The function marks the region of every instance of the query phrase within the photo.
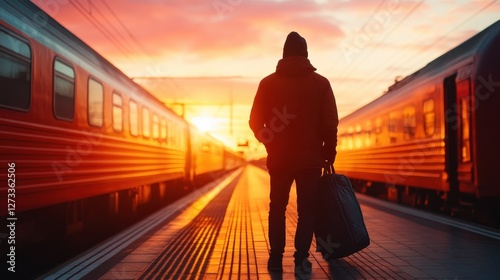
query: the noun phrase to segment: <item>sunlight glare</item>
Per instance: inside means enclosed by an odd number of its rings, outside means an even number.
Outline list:
[[[206,117],[195,117],[191,119],[191,122],[199,129],[203,132],[209,132],[214,130],[216,125],[216,121],[214,118],[205,116]]]

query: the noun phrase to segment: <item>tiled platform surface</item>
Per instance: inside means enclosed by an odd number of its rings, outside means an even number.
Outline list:
[[[228,191],[230,196],[222,206],[227,208],[215,231],[204,237],[190,236],[191,243],[199,244],[199,248],[192,252],[175,251],[167,252],[164,247],[172,246],[184,228],[188,226],[202,210],[209,200],[208,196],[194,204],[175,219],[118,254],[115,260],[106,263],[90,274],[88,278],[111,279],[136,279],[143,278],[158,279],[294,279],[293,270],[293,238],[297,221],[295,195],[293,187],[287,212],[287,245],[284,260],[284,272],[278,275],[269,273],[266,268],[269,246],[267,238],[267,224],[269,181],[268,172],[250,165],[245,168],[232,190]],[[500,241],[481,236],[452,227],[402,214],[389,213],[362,203],[362,210],[371,239],[370,246],[357,254],[337,260],[330,264],[323,260],[319,253],[314,252],[316,245],[313,240],[310,259],[313,264],[313,271],[310,279],[487,279],[500,279]],[[210,215],[202,219],[208,221],[207,226],[198,226],[197,232],[209,231],[211,227],[218,220]],[[147,276],[154,263],[162,268],[164,272],[155,276]],[[189,261],[170,260],[164,256],[181,256],[188,253]],[[216,243],[208,246],[204,242]],[[181,248],[189,246],[185,243]]]

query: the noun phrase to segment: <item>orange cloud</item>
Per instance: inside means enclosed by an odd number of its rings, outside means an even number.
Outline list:
[[[74,1],[56,5],[47,5],[47,1],[38,0],[34,2],[93,47],[102,53],[112,56],[116,53],[122,56],[129,49],[140,53],[130,34],[142,44],[151,56],[168,53],[175,56],[181,53],[195,53],[199,58],[227,56],[243,53],[252,46],[269,47],[269,37],[280,40],[270,42],[281,46],[287,33],[294,29],[309,34],[311,39],[321,38],[320,43],[327,38],[334,40],[342,37],[343,33],[329,17],[316,15],[324,8],[311,2],[301,3],[292,2],[250,1],[241,1],[237,6],[221,11],[216,8],[218,1],[112,1]],[[122,28],[122,24],[127,26],[128,31]],[[96,22],[94,26],[89,20]],[[110,44],[110,39],[116,41]]]

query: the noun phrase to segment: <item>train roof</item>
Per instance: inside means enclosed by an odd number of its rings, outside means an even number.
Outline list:
[[[484,44],[489,42],[491,38],[500,34],[500,19],[483,30],[430,62],[427,65],[402,79],[389,87],[387,92],[374,100],[358,109],[352,113],[343,118],[346,118],[361,111],[370,107],[379,100],[385,98],[404,86],[420,80],[425,77],[431,76],[446,69],[450,66],[458,63],[478,53],[478,52]]]

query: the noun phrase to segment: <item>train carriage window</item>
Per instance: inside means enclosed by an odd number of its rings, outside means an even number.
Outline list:
[[[0,30],[0,85],[2,89],[2,93],[0,95],[0,106],[12,109],[26,111],[29,109],[31,102],[31,65],[32,59],[30,46],[25,42],[10,34],[3,30]]]
[[[153,116],[153,139],[158,139],[160,134],[159,119],[157,115],[155,113]]]
[[[122,132],[123,128],[123,103],[121,95],[115,92],[113,94],[113,111],[112,109],[113,117],[112,115],[113,121],[112,119],[113,125],[113,129],[117,132]]]
[[[353,127],[348,127],[347,132],[347,150],[353,150],[354,146],[354,141],[353,137],[354,129]]]
[[[372,121],[370,120],[365,123],[364,138],[364,146],[366,147],[370,147],[372,143],[372,132],[373,128]]]
[[[138,118],[139,118],[137,102],[131,101],[129,103],[129,116],[130,130],[130,134],[134,136],[137,136],[138,134],[138,122],[139,124]]]
[[[381,118],[377,118],[375,121],[375,127],[374,131],[376,134],[380,134],[382,131],[382,129],[383,123]]]
[[[413,106],[408,106],[410,107],[406,107],[403,111],[403,135],[405,140],[407,140],[411,139],[415,137],[416,123],[415,107]]]
[[[430,136],[434,134],[435,130],[435,104],[434,99],[428,99],[423,102],[424,125],[425,136]]]
[[[361,149],[363,146],[363,142],[362,129],[361,125],[357,124],[355,128],[354,141],[355,141],[354,143],[355,149]]]
[[[210,153],[211,149],[212,149],[211,147],[211,143],[209,141],[205,140],[202,143],[202,152],[206,153]]]
[[[343,151],[347,149],[346,144],[345,138],[346,130],[342,128],[339,128],[337,134],[337,151]]]
[[[177,143],[178,147],[181,147],[182,145],[182,127],[179,125],[177,128]]]
[[[169,122],[167,122],[167,142],[170,146],[172,142],[172,132],[173,134],[172,128],[172,124],[169,120]]]
[[[396,112],[391,112],[389,115],[388,128],[390,143],[396,143],[398,139],[398,130],[397,132],[398,124],[398,113]]]
[[[376,145],[380,145],[381,143],[381,138],[380,134],[382,133],[383,123],[382,118],[378,117],[380,118],[375,119],[375,125],[374,129],[375,135],[375,143]]]
[[[102,84],[94,79],[90,78],[88,82],[88,116],[89,124],[95,126],[101,127],[103,125],[104,101],[104,89]]]
[[[162,141],[167,141],[167,124],[165,120],[166,119],[161,119],[160,128],[160,137]]]
[[[150,136],[150,113],[148,108],[143,107],[142,112],[142,135],[147,138],[151,137]]]
[[[174,142],[176,147],[179,147],[180,143],[180,129],[178,124],[176,124],[175,129],[175,138]]]
[[[172,124],[171,127],[170,140],[170,144],[175,147],[177,146],[177,126],[176,124]]]
[[[180,140],[179,146],[181,149],[185,149],[186,144],[186,140],[185,135],[186,132],[184,128],[181,128],[179,132],[180,138],[179,136]]]
[[[180,147],[181,143],[180,145],[181,141],[181,129],[179,125],[176,128],[176,143],[177,147]]]
[[[344,136],[342,135],[338,135],[337,150],[338,151],[342,151],[346,149],[345,147],[344,140]]]
[[[75,73],[72,67],[58,59],[54,60],[54,77],[53,108],[55,117],[59,119],[71,121],[74,119],[75,97]]]

